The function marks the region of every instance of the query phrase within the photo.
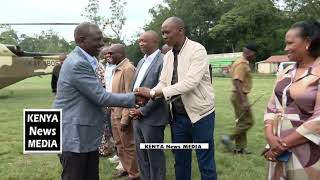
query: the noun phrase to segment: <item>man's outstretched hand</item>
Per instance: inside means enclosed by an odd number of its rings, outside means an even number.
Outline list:
[[[145,105],[149,100],[151,98],[150,93],[150,89],[141,87],[140,87],[138,88],[137,88],[134,90],[136,98],[136,105],[140,106],[140,107]]]
[[[136,104],[136,108],[144,106],[149,100],[149,98],[146,98],[136,94],[135,96],[136,96],[135,102]]]
[[[129,117],[133,119],[133,120],[137,120],[141,118],[142,116],[142,114],[140,110],[138,109],[131,109],[129,112]]]
[[[142,97],[150,99],[151,98],[152,98],[150,94],[151,89],[144,87],[141,87],[134,89],[135,94]]]

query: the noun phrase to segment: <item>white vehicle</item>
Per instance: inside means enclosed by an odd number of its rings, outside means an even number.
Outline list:
[[[281,74],[279,73],[281,72],[289,66],[294,64],[297,62],[281,62],[278,67],[277,75]]]

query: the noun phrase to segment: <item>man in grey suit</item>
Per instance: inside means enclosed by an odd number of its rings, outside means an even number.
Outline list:
[[[169,113],[168,106],[163,97],[158,99],[150,101],[143,107],[131,110],[130,113],[131,117],[136,120],[133,124],[137,155],[141,179],[146,180],[163,180],[166,176],[166,169],[165,158],[163,150],[141,150],[139,145],[142,143],[163,143],[164,139],[164,130],[169,118]],[[153,31],[147,31],[140,36],[139,41],[139,45],[141,50],[145,55],[143,59],[141,59],[137,66],[136,72],[133,83],[133,89],[140,87],[145,87],[152,88],[157,85],[162,68],[163,60],[163,55],[159,49],[159,37],[157,33]]]
[[[95,74],[95,70],[98,64],[96,57],[99,53],[99,49],[103,46],[102,33],[97,25],[85,22],[77,26],[74,32],[75,41],[77,46],[69,55],[61,69],[57,87],[57,95],[53,105],[54,108],[62,109],[62,153],[59,157],[63,168],[62,175],[63,180],[99,180],[99,157],[98,150],[103,132],[103,112],[101,107],[106,106],[134,107],[135,103],[142,104],[142,98],[136,97],[133,93],[123,94],[114,94],[106,92],[98,80]]]

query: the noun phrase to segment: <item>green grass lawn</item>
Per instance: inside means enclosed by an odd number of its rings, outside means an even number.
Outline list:
[[[23,128],[22,124],[23,108],[50,108],[53,100],[53,97],[50,90],[50,76],[45,76],[42,78],[30,78],[7,88],[0,90],[0,179],[25,179],[35,180],[60,179],[61,168],[58,159],[56,155],[23,155],[22,152],[22,134]],[[219,140],[220,136],[229,132],[234,125],[234,119],[233,109],[229,101],[231,86],[230,78],[214,78],[214,84],[216,103],[215,149],[216,162],[218,177],[221,180],[260,180],[265,179],[266,171],[265,172],[266,162],[260,155],[265,143],[263,132],[263,115],[266,104],[272,90],[274,78],[266,77],[267,78],[260,77],[254,79],[254,87],[250,97],[251,101],[263,94],[266,94],[254,105],[252,110],[255,118],[255,126],[248,132],[249,147],[253,154],[248,156],[244,156],[234,155],[226,152]],[[114,170],[115,166],[108,163],[107,158],[100,158],[100,179],[109,179]],[[167,180],[174,179],[174,162],[172,154],[170,150],[166,150],[167,168]],[[196,180],[200,179],[195,153],[193,153],[193,162],[192,179]],[[170,142],[170,132],[168,127],[166,130],[165,142]]]

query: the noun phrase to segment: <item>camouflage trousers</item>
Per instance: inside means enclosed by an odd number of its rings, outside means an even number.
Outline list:
[[[234,129],[230,135],[231,139],[233,139],[235,140],[235,144],[237,149],[246,148],[247,146],[247,131],[252,127],[254,123],[252,113],[250,108],[248,111],[246,111],[240,102],[240,98],[238,96],[234,91],[231,96],[231,101],[234,108],[235,116],[238,121],[237,121]],[[247,98],[247,95],[246,97],[246,101],[249,102]]]

